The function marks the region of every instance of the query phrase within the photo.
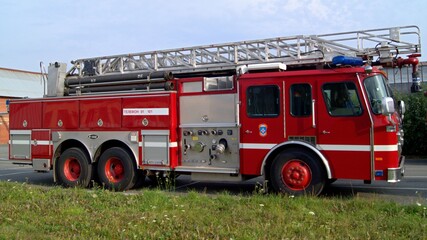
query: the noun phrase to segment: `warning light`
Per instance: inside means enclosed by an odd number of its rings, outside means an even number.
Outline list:
[[[359,57],[343,56],[335,56],[332,60],[332,64],[337,65],[346,65],[355,66],[359,66],[363,65],[363,59]]]

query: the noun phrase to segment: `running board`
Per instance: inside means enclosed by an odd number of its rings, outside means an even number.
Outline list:
[[[208,181],[221,182],[240,182],[244,180],[241,174],[232,174],[212,173],[192,173],[191,176],[191,180],[194,181],[200,181],[204,182]]]
[[[239,172],[239,170],[238,169],[228,168],[224,168],[206,167],[191,167],[179,166],[181,167],[176,167],[175,170],[177,172],[181,172],[200,173],[205,173],[224,174],[238,174]]]

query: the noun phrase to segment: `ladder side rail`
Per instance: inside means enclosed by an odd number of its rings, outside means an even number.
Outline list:
[[[94,58],[77,61],[75,61],[74,68],[68,72],[70,73],[76,70],[79,72],[78,76],[83,76],[79,66],[83,65],[85,61],[93,61],[97,62],[98,69],[97,73],[102,75],[113,72],[124,72],[127,68],[121,64],[123,63],[132,62],[139,64],[135,64],[140,68],[145,65],[148,71],[148,68],[160,70],[159,68],[169,68],[175,66],[180,67],[184,66],[191,67],[187,62],[192,62],[200,64],[211,64],[217,62],[219,58],[226,61],[223,62],[231,62],[242,57],[246,60],[251,59],[258,59],[263,62],[268,59],[267,51],[266,50],[269,46],[268,44],[262,43],[262,47],[259,42],[258,42],[251,41],[240,45],[232,46],[225,46],[217,47],[217,49],[226,49],[223,47],[228,47],[229,49],[238,48],[238,56],[236,56],[229,51],[225,52],[228,57],[228,59],[222,56],[221,58],[215,57],[209,50],[201,48],[201,51],[195,51],[211,56],[212,61],[203,61],[203,55],[197,54],[192,58],[187,54],[182,53],[184,49],[174,52],[155,52],[153,55],[150,51],[145,56],[156,56],[158,60],[157,65],[153,67],[153,62],[146,57],[141,57],[141,55],[139,60],[132,58],[132,55],[124,55],[105,58],[104,57]],[[224,55],[224,52],[217,52],[216,56]],[[261,51],[265,55],[261,58],[260,56]],[[129,58],[129,61],[124,60],[124,58]],[[254,46],[255,42],[260,46]],[[213,46],[207,46],[210,48]],[[262,51],[261,48],[265,48]]]
[[[310,46],[310,42],[302,36],[298,36],[295,40],[295,42],[286,42],[278,38],[276,41],[270,41],[265,43],[265,48],[267,52],[268,50],[267,60],[272,60],[280,59],[284,57],[289,57],[293,59],[301,59],[303,55],[306,55],[311,52]],[[301,45],[301,39],[304,42]]]
[[[104,74],[112,71],[110,69],[114,69],[117,60],[119,61],[123,57],[151,55],[157,57],[161,56],[161,54],[177,52],[191,50],[199,48],[203,48],[208,49],[214,47],[220,48],[233,47],[241,45],[258,43],[270,40],[293,40],[298,37],[283,37],[281,38],[274,38],[262,40],[257,40],[238,42],[222,44],[207,45],[201,46],[183,48],[166,50],[158,51],[154,51],[144,52],[133,54],[128,54],[107,56],[95,57],[91,58],[79,59],[73,61],[73,65],[71,69],[67,73],[67,75],[72,75],[76,74],[80,77],[83,76],[82,69],[84,61],[93,61],[101,63],[102,67],[98,67],[99,71],[97,72],[100,74]],[[154,65],[154,70],[158,70],[158,61],[155,60],[153,65],[153,62],[146,64],[147,66]],[[142,60],[146,60],[146,58],[142,58]]]
[[[259,63],[277,61],[286,59],[290,65],[294,60],[306,60],[310,59],[309,55],[316,51],[323,51],[330,55],[346,54],[355,55],[373,55],[377,53],[376,47],[382,42],[390,42],[390,50],[395,52],[398,48],[400,53],[407,53],[420,52],[421,47],[419,29],[416,25],[394,28],[385,28],[308,36],[300,35],[296,36],[256,40],[199,46],[156,51],[151,51],[132,54],[127,54],[80,59],[76,60],[67,75],[85,76],[84,67],[85,63],[93,62],[96,67],[95,74],[100,75],[112,73],[122,73],[134,71],[157,71],[171,69],[177,69],[184,71],[186,67],[190,72],[201,68],[210,68],[214,65],[223,68],[227,64],[233,66],[255,61]],[[400,40],[400,35],[417,36],[418,44]],[[350,44],[345,44],[355,40],[355,48]],[[368,47],[369,43],[375,46]],[[318,57],[313,58],[317,62]]]
[[[359,37],[358,42],[359,49],[349,47],[348,48],[349,44],[340,44],[337,42],[342,42],[351,41],[355,39],[349,38],[335,39],[332,41],[325,42],[324,44],[332,49],[337,52],[340,52],[340,48],[347,49],[354,52],[355,55],[360,56],[378,56],[378,47],[382,42],[386,42],[389,46],[388,47],[382,46],[381,49],[384,50],[388,50],[396,55],[399,54],[408,54],[421,52],[420,50],[420,46],[409,42],[403,41],[396,41],[388,37],[390,35],[378,35],[376,36],[367,36]],[[342,55],[347,53],[341,51]],[[369,45],[373,47],[365,47]]]
[[[317,38],[319,42],[324,41],[331,45],[333,45],[340,46],[344,48],[351,49],[356,52],[362,52],[366,50],[367,49],[372,49],[368,47],[360,47],[354,48],[349,46],[349,44],[343,44],[339,42],[343,42],[360,41],[362,46],[366,46],[365,42],[372,42],[374,47],[382,42],[392,42],[401,43],[401,45],[413,45],[410,43],[401,41],[397,42],[387,36],[390,36],[385,34],[383,35],[379,35],[363,34],[366,36],[359,36],[356,38],[349,37],[329,40]]]
[[[413,34],[420,35],[420,31],[418,26],[412,25],[408,25],[410,26],[403,26],[395,27],[383,28],[366,30],[350,31],[346,32],[334,33],[315,35],[318,37],[326,37],[344,35],[362,34],[366,34],[370,33],[372,35],[377,35],[375,36],[384,35],[390,35],[390,32],[393,29],[399,29],[400,33],[400,35],[405,34]],[[381,32],[390,31],[388,33],[381,33]],[[372,34],[375,32],[379,32],[378,34]],[[403,32],[400,30],[404,30]]]
[[[272,42],[268,43],[268,44],[273,47],[270,47],[271,50],[277,50],[277,52],[275,58],[290,57],[294,59],[298,59],[300,57],[299,56],[312,52],[312,50],[306,51],[301,51],[301,47],[305,47],[303,48],[306,49],[306,45],[311,43],[310,41],[306,41],[307,43],[302,46],[297,43],[298,42],[292,43],[287,43],[283,41],[275,41],[277,42]],[[283,53],[284,55],[281,54]]]
[[[233,63],[232,59],[224,57],[222,55],[220,51],[217,51],[216,54],[214,54],[210,52],[205,49],[200,49],[200,53],[205,55],[208,56],[212,57],[214,59],[219,62],[224,62],[229,64],[233,64]]]
[[[177,52],[166,52],[168,53],[163,53],[161,58],[159,58],[159,62],[158,62],[160,69],[170,67],[177,66],[181,66],[191,68],[193,67],[191,63],[194,59],[192,59],[191,53]]]
[[[411,49],[415,46],[421,47],[421,41],[419,28],[416,26],[403,26],[405,27],[389,28],[376,29],[370,30],[360,31],[348,32],[333,34],[328,34],[318,35],[318,36],[327,38],[351,34],[356,34],[356,36],[352,36],[344,38],[338,38],[330,39],[331,41],[335,41],[339,42],[358,39],[363,41],[364,40],[368,40],[377,43],[377,44],[385,41],[396,46],[400,49]],[[403,36],[413,37],[412,38],[416,37],[417,43],[400,39]],[[397,36],[391,36],[392,29],[398,29],[399,33],[398,39]],[[418,52],[414,49],[415,50],[410,50],[406,53]],[[385,34],[384,31],[389,31]],[[366,48],[361,47],[365,50]]]
[[[251,64],[263,62],[280,61],[289,62],[289,57],[291,60],[304,59],[306,62],[309,58],[305,55],[310,55],[306,52],[301,53],[301,50],[294,46],[286,44],[287,50],[275,44],[269,43],[264,46],[264,51],[263,55],[257,54],[261,51],[260,48],[252,45],[247,45],[250,47],[245,47],[237,46],[237,51],[231,50],[237,54],[231,55],[231,51],[224,54],[234,57],[225,58],[220,55],[225,53],[223,52],[219,52],[215,55],[204,49],[197,51],[206,55],[204,56],[201,54],[196,54],[197,58],[191,60],[196,62],[196,68],[211,68],[217,65],[222,68],[226,67],[228,65],[232,65],[233,69],[238,64]],[[137,60],[131,57],[121,57],[114,59],[97,59],[98,71],[96,72],[100,75],[103,75],[111,73],[124,73],[134,71],[155,71],[155,69],[160,70],[183,70],[186,68],[195,67],[189,64],[190,57],[186,54],[180,53],[180,56],[173,56],[162,54],[155,54],[158,60],[157,62],[157,66],[152,66],[152,61],[145,56],[141,57]],[[122,65],[129,62],[136,63],[137,68],[134,67],[130,68]],[[266,49],[272,49],[278,52],[274,56],[271,51],[266,53]],[[207,61],[205,56],[210,56],[211,60]],[[314,59],[318,59],[320,57],[315,57]],[[82,73],[78,76],[82,77]]]
[[[298,49],[295,43],[291,44],[284,42],[280,39],[271,39],[274,41],[252,42],[248,42],[243,44],[232,46],[227,46],[227,49],[223,46],[215,48],[215,51],[208,48],[203,48],[197,49],[197,53],[198,52],[212,56],[211,61],[204,61],[198,58],[196,58],[198,64],[210,64],[218,62],[220,63],[222,62],[235,63],[246,60],[253,59],[258,59],[263,62],[268,61],[270,57],[276,58],[277,57],[283,57],[280,52],[285,52],[287,56],[293,56],[297,54],[301,54],[301,49]],[[205,55],[200,55],[200,57],[205,57]],[[273,54],[276,52],[276,55]],[[283,48],[286,47],[287,49]]]
[[[265,62],[265,59],[263,57],[256,53],[257,52],[256,48],[250,48],[251,45],[246,46],[242,45],[238,46],[238,51],[245,54],[247,60],[252,59],[257,59],[261,62]]]
[[[360,50],[361,49],[354,48],[347,45],[342,44],[335,41],[333,41],[313,36],[311,39],[313,40],[314,44],[318,44],[317,47],[318,48],[320,49],[325,48],[330,48],[337,51],[338,52],[345,51],[342,53],[349,52],[359,52]]]
[[[241,60],[236,64],[231,65],[226,63],[220,63],[206,64],[190,70],[186,67],[164,67],[160,70],[165,71],[169,71],[175,74],[193,73],[215,71],[220,71],[235,70],[237,66],[241,65],[250,64],[257,64],[261,62],[257,59],[248,59],[244,60]],[[325,63],[325,59],[328,59],[328,61],[331,61],[332,57],[328,57],[321,54],[311,54],[307,55],[303,55],[298,58],[294,56],[290,57],[283,57],[268,61],[271,62],[283,62],[290,65],[304,64],[307,63],[313,64],[318,63]],[[135,71],[125,72],[123,73],[139,73],[145,75],[151,74],[155,70],[140,70],[136,72]],[[114,76],[121,73],[110,72],[103,75],[104,77],[109,75]],[[66,79],[73,79],[78,78],[75,76],[70,76]]]
[[[389,35],[377,35],[375,36],[369,36],[363,37],[360,39],[364,40],[379,44],[380,44],[385,41],[389,44],[390,44],[396,47],[403,49],[407,48],[408,49],[412,48],[414,45],[413,43],[401,40],[397,41],[389,37]]]
[[[152,66],[151,60],[146,59],[143,61],[136,59],[133,57],[129,57],[129,62],[135,64],[135,70],[149,69],[153,67]],[[143,56],[137,56],[141,59],[142,59]],[[145,67],[144,65],[145,63]]]
[[[84,60],[95,60],[99,58],[103,59],[108,58],[114,58],[123,56],[136,55],[144,55],[153,53],[164,52],[173,52],[177,51],[190,50],[196,48],[204,48],[217,47],[233,45],[240,44],[245,44],[256,43],[261,41],[265,41],[278,39],[285,40],[294,40],[300,38],[308,38],[302,34],[297,36],[288,37],[272,38],[261,40],[256,40],[237,42],[227,43],[221,44],[205,45],[199,46],[173,49],[158,51],[151,51],[132,54],[126,54],[106,56],[94,57],[92,58],[78,59],[75,61]],[[310,36],[310,37],[314,36],[321,37],[335,36],[349,34],[353,34],[371,32],[389,30],[393,28],[382,28],[380,29],[366,30],[358,31],[354,31],[338,33],[315,35]],[[406,28],[416,28],[418,31],[412,33],[419,35],[419,29],[417,26],[406,26],[402,27],[398,27],[401,29]],[[408,34],[411,32],[402,32],[399,34]],[[356,38],[358,37],[353,37]]]

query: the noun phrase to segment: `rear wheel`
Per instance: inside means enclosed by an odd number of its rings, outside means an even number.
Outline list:
[[[325,172],[323,168],[316,157],[311,154],[298,149],[293,150],[288,150],[282,153],[275,158],[270,170],[271,185],[276,192],[286,193],[294,195],[303,195],[305,194],[318,196],[321,193],[325,185]]]
[[[56,173],[58,180],[63,186],[68,187],[77,187],[75,186],[83,187],[87,187],[91,181],[92,175],[92,166],[89,162],[87,155],[79,148],[71,148],[66,150],[61,154],[59,159],[56,165]]]
[[[121,148],[117,147],[112,147],[114,148],[107,149],[101,156],[98,163],[98,175],[101,182],[106,188],[114,190],[121,191],[129,189],[133,187],[137,179],[136,176],[136,168],[133,163],[133,159],[127,151]]]

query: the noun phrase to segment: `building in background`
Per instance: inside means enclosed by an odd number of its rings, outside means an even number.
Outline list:
[[[31,72],[19,70],[3,68],[0,68],[0,144],[7,144],[9,139],[9,116],[7,112],[6,105],[6,99],[31,98],[36,98],[43,97],[44,91],[44,87],[43,83],[41,79],[41,73]]]

